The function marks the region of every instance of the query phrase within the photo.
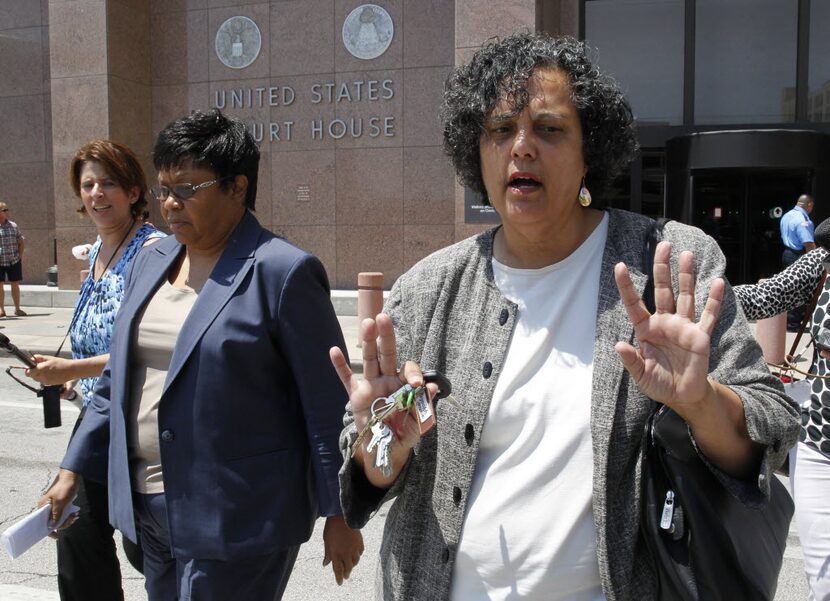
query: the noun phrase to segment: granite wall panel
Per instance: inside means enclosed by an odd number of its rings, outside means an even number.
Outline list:
[[[306,151],[271,153],[271,175],[273,204],[272,209],[272,224],[276,227],[286,225],[336,225],[336,215],[335,150],[319,150],[317,151]]]
[[[157,13],[172,12],[184,10],[199,10],[208,8],[208,0],[150,0],[150,9],[152,13]]]
[[[110,117],[110,137],[128,146],[135,152],[141,154],[149,153],[152,148],[151,112],[152,100],[150,86],[111,75],[109,79],[110,94],[109,101],[111,106]]]
[[[43,47],[42,43],[43,27],[30,27],[28,28],[10,29],[0,32],[0,92],[0,96],[17,96],[42,94],[44,89],[43,58]]]
[[[73,154],[81,144],[93,139],[109,136],[109,116],[110,108],[108,94],[101,92],[107,90],[108,77],[104,74],[91,76],[52,79],[52,145],[54,154]]]
[[[208,60],[213,48],[208,33],[208,10],[191,10],[187,11],[154,13],[150,17],[150,36],[152,81],[154,85],[167,85],[177,83],[207,82],[209,78]]]
[[[209,88],[209,83],[205,83],[170,85],[152,87],[152,112],[151,125],[153,138],[169,123],[188,114],[193,110],[208,111],[211,107]]]
[[[43,24],[41,12],[41,3],[37,0],[3,0],[2,10],[0,10],[0,31],[6,32],[5,30],[34,27],[38,27]]]
[[[108,73],[112,76],[146,85],[150,85],[151,75],[150,50],[150,19],[146,2],[138,0],[123,1],[110,1],[107,16],[107,41]]]
[[[3,119],[3,124],[0,128],[0,163],[12,163],[45,161],[46,156],[45,139],[44,99],[42,94],[35,95],[4,97],[0,97],[0,113]]]
[[[403,39],[403,67],[413,67],[452,66],[454,57],[454,36],[447,33],[454,30],[455,11],[453,2],[446,0],[420,0],[403,4],[403,16],[405,35]]]
[[[490,38],[498,36],[503,37],[517,31],[534,31],[536,23],[536,0],[499,0],[498,5],[494,6],[493,0],[455,0],[455,47],[477,47]]]
[[[453,167],[440,146],[430,147],[404,147],[403,152],[403,218],[405,223],[417,223],[435,225],[454,223],[454,198],[455,184]]]
[[[426,146],[442,144],[442,128],[439,115],[442,102],[444,82],[450,71],[450,67],[432,67],[428,68],[411,68],[404,71],[403,95],[405,99],[403,110],[403,119],[405,135],[405,145],[410,146]]]
[[[398,225],[403,223],[403,148],[383,148],[381,149],[358,149],[336,150],[335,178],[337,199],[336,210],[337,225]],[[373,271],[376,269],[365,269],[364,271]],[[375,242],[366,239],[366,243]]]
[[[331,0],[303,0],[301,1],[285,1],[271,4],[270,9],[271,52],[270,60],[272,77],[287,75],[301,75],[317,73],[329,73],[334,71],[334,59],[337,34]]]
[[[59,2],[50,4],[50,45],[51,75],[53,79],[81,76],[100,75],[107,73],[107,46],[106,42],[107,30],[106,5],[104,1],[90,1],[76,0],[71,2]]]
[[[384,273],[384,285],[389,288],[409,265],[405,266],[404,259],[405,246],[403,225],[341,225],[339,221],[336,227],[337,257],[336,277],[334,281],[334,288],[356,289],[357,273],[368,271],[378,271]]]

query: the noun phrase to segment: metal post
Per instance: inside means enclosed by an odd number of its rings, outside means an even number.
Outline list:
[[[359,324],[366,318],[374,318],[382,311],[383,305],[383,281],[384,277],[382,272],[360,272],[358,275],[358,294],[357,303],[358,325],[358,335],[357,346],[361,347],[360,330]]]

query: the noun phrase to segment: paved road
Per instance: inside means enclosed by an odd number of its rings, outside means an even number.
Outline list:
[[[62,428],[43,429],[41,408],[35,396],[0,373],[0,532],[32,509],[39,496],[53,478],[78,412],[72,405],[64,403]],[[286,601],[329,601],[347,599],[370,599],[386,508],[382,509],[364,530],[366,549],[364,559],[344,586],[337,587],[329,568],[322,568],[323,547],[321,537],[322,521],[318,521],[313,537],[301,550],[285,596]],[[41,542],[17,560],[11,561],[4,551],[0,549],[0,601],[57,601],[55,553],[51,539]],[[70,309],[28,308],[30,317],[0,320],[1,331],[20,347],[53,354],[68,326],[71,313]],[[801,550],[796,536],[792,531],[775,601],[803,601],[807,594],[802,571]],[[126,601],[146,600],[141,576],[130,567],[119,546]],[[359,350],[353,345],[356,335],[356,317],[341,317],[341,321],[352,358],[359,357]],[[15,362],[4,353],[0,353],[0,372]]]

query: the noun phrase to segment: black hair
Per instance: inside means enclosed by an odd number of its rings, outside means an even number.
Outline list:
[[[544,33],[517,33],[503,39],[493,38],[474,54],[469,64],[457,67],[446,79],[441,113],[444,151],[450,156],[460,182],[482,195],[483,202],[489,203],[481,172],[479,141],[483,132],[486,118],[500,101],[506,100],[514,113],[519,114],[528,104],[527,82],[535,68],[554,67],[562,70],[570,79],[571,99],[580,117],[583,139],[583,159],[587,167],[586,184],[595,199],[630,162],[638,149],[633,116],[630,106],[615,82],[601,73],[588,57],[586,44],[569,37],[554,37]]]
[[[158,135],[153,152],[153,164],[157,171],[180,167],[188,163],[195,167],[210,169],[220,178],[228,178],[219,184],[226,190],[233,185],[232,178],[237,175],[245,175],[249,181],[244,205],[251,210],[255,209],[260,152],[254,139],[241,120],[222,114],[217,108],[205,113],[196,111],[167,125]]]

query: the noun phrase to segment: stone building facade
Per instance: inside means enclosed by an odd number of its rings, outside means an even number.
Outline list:
[[[165,124],[196,109],[219,107],[247,122],[262,148],[257,215],[262,224],[323,259],[334,288],[355,288],[358,271],[383,271],[388,285],[422,256],[480,230],[484,226],[464,223],[464,193],[442,151],[438,115],[443,82],[452,66],[465,60],[486,39],[520,30],[544,30],[578,35],[578,0],[375,0],[372,4],[351,0],[0,0],[0,199],[8,202],[28,241],[24,278],[26,283],[45,283],[48,267],[57,262],[60,288],[77,288],[80,263],[70,256],[71,246],[94,239],[95,231],[76,211],[79,204],[67,184],[68,163],[77,148],[98,136],[113,139],[133,147],[154,180],[150,154],[154,137]],[[153,222],[163,225],[157,208],[151,202]]]

